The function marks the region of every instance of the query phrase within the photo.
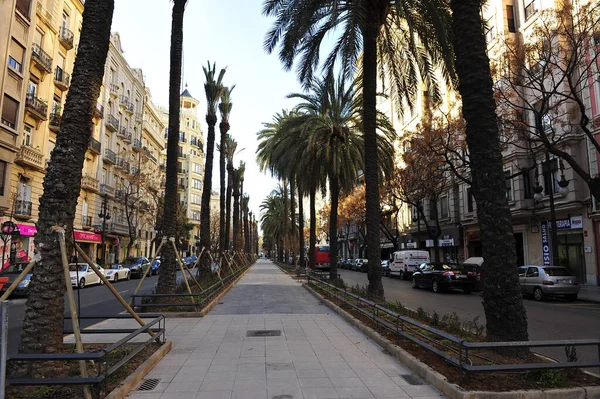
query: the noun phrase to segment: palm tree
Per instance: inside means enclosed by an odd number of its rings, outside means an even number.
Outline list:
[[[226,141],[225,145],[227,162],[227,179],[226,200],[225,231],[225,241],[224,246],[225,250],[230,250],[231,217],[231,201],[233,186],[234,173],[233,158],[237,149],[237,143],[229,133],[226,137]]]
[[[206,80],[204,85],[207,102],[207,108],[206,121],[208,125],[208,129],[206,147],[206,154],[201,209],[200,232],[200,240],[201,244],[206,250],[203,254],[198,273],[201,275],[209,269],[210,259],[208,252],[211,248],[210,229],[210,199],[212,191],[212,177],[214,153],[215,141],[215,126],[217,121],[216,110],[218,101],[221,97],[226,89],[222,83],[223,77],[226,70],[222,68],[217,78],[215,64],[211,65],[209,61],[207,67],[202,67]]]
[[[284,233],[281,221],[287,215],[285,215],[283,203],[284,201],[283,197],[276,192],[273,192],[266,197],[260,205],[261,215],[261,228],[263,232],[263,236],[266,241],[270,241],[277,244],[278,250],[278,259],[281,261],[283,247],[282,249],[281,243]]]
[[[243,195],[242,198],[243,220],[244,240],[244,250],[247,254],[251,252],[250,247],[250,239],[249,220],[248,216],[249,212],[249,195]]]
[[[393,87],[392,94],[399,105],[405,100],[410,106],[420,86],[417,82],[422,78],[429,93],[435,96],[439,95],[433,65],[443,63],[445,76],[452,75],[453,56],[447,33],[450,19],[447,0],[414,0],[401,2],[388,0],[328,1],[312,0],[265,0],[262,13],[276,18],[273,28],[267,34],[264,46],[267,52],[273,52],[281,43],[279,55],[286,70],[291,69],[296,58],[300,58],[298,77],[305,87],[310,87],[314,68],[319,62],[321,42],[327,33],[334,32],[338,38],[322,68],[330,81],[332,77],[336,61],[341,60],[341,69],[346,77],[352,76],[360,54],[360,75],[362,79],[364,144],[366,157],[364,174],[366,186],[366,231],[378,232],[380,219],[377,143],[377,115],[376,106],[378,70],[382,81],[392,81]],[[371,298],[383,299],[380,260],[380,240],[378,234],[367,234],[368,257],[370,266],[368,292]]]
[[[226,143],[227,145],[227,132],[230,130],[229,117],[232,107],[231,98],[231,93],[235,86],[234,84],[231,88],[225,88],[221,96],[221,101],[218,106],[221,116],[221,121],[219,125],[220,129],[220,191],[220,223],[219,230],[220,234],[219,247],[219,252],[222,254],[225,249],[225,225],[226,189],[226,185],[225,181],[226,177],[226,168],[225,161],[227,150]]]
[[[175,237],[177,226],[178,189],[177,184],[177,162],[179,146],[180,114],[180,101],[183,35],[183,18],[187,0],[175,0],[172,13],[169,86],[169,117],[168,126],[166,179],[164,201],[164,208],[162,224],[162,234],[168,238]],[[161,270],[157,284],[157,293],[161,294],[174,293],[176,286],[176,269],[174,249],[169,245],[164,245],[161,254]]]
[[[239,204],[240,194],[240,168],[236,168],[238,169],[233,169],[232,177],[233,201],[233,232],[232,236],[233,244],[233,251],[240,251],[239,242],[239,230],[240,208]]]
[[[335,81],[315,80],[307,94],[292,94],[287,97],[304,100],[295,109],[304,115],[291,122],[300,126],[309,132],[309,145],[314,149],[310,152],[326,166],[331,202],[329,224],[330,250],[330,279],[337,279],[337,219],[340,190],[347,194],[355,185],[360,171],[364,169],[364,141],[360,130],[362,125],[362,103],[359,95],[356,95],[353,83],[347,89],[344,78],[340,77]],[[377,126],[379,135],[377,152],[381,165],[379,179],[383,179],[383,173],[389,175],[393,167],[393,139],[396,133],[386,115],[378,112]],[[369,273],[373,273],[373,268],[369,268]]]
[[[488,56],[481,14],[482,0],[451,0],[453,19],[454,44],[456,55],[456,69],[460,83],[459,89],[462,99],[462,112],[466,122],[466,138],[469,149],[469,157],[473,182],[473,193],[477,206],[477,214],[481,232],[481,238],[486,267],[486,275],[483,292],[483,305],[486,316],[487,336],[489,340],[500,341],[516,340],[523,341],[528,339],[526,310],[523,305],[516,264],[516,254],[510,210],[506,196],[503,165]]]
[[[239,187],[238,198],[238,224],[237,247],[239,251],[243,251],[244,233],[242,223],[243,213],[242,204],[242,200],[244,193],[244,184],[245,166],[245,162],[241,161],[238,170],[239,175],[238,176]]]
[[[104,73],[104,67],[108,51],[114,4],[114,0],[88,0],[85,8],[77,57],[75,61],[71,84],[64,109],[60,130],[56,140],[56,146],[52,152],[44,181],[44,191],[40,199],[38,226],[35,239],[36,251],[41,257],[41,261],[35,265],[29,288],[30,294],[27,300],[21,335],[20,351],[26,353],[60,353],[63,346],[63,324],[65,283],[62,271],[61,252],[53,226],[66,226],[67,250],[69,254],[73,251],[72,232],[77,202],[80,192],[83,164],[93,125],[92,120],[97,98],[99,97]],[[52,365],[44,363],[36,363],[36,368],[24,371],[29,376],[50,375]]]

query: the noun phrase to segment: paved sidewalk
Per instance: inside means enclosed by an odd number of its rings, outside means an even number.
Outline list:
[[[578,296],[579,300],[581,300],[600,303],[600,288],[599,286],[589,285],[582,285]]]
[[[412,374],[401,362],[383,352],[381,348],[311,295],[298,283],[282,272],[269,261],[259,260],[252,268],[209,314],[201,319],[167,319],[168,339],[174,341],[174,348],[145,378],[160,378],[159,385],[150,392],[132,391],[128,398],[195,399],[289,399],[332,398],[414,398],[429,399],[442,397],[439,391],[428,385],[410,385],[402,376]],[[251,331],[275,330],[282,335],[251,337]]]

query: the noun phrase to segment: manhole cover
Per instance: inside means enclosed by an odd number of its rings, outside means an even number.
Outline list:
[[[144,381],[138,389],[138,391],[149,391],[153,390],[157,386],[160,381],[160,379],[155,378],[145,379]]]
[[[249,337],[264,337],[281,336],[281,330],[248,330],[246,336]]]
[[[409,375],[400,375],[408,384],[413,385],[424,385],[424,382],[418,377],[411,374],[407,374]]]

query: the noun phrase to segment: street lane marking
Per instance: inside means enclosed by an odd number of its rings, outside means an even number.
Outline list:
[[[123,291],[119,291],[119,294],[125,293],[129,291],[130,290],[125,290]]]

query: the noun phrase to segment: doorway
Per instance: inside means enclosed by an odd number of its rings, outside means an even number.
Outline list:
[[[558,231],[558,262],[554,262],[559,266],[565,266],[574,274],[581,283],[586,283],[586,274],[584,271],[585,266],[584,261],[584,240],[582,232],[578,231]]]

